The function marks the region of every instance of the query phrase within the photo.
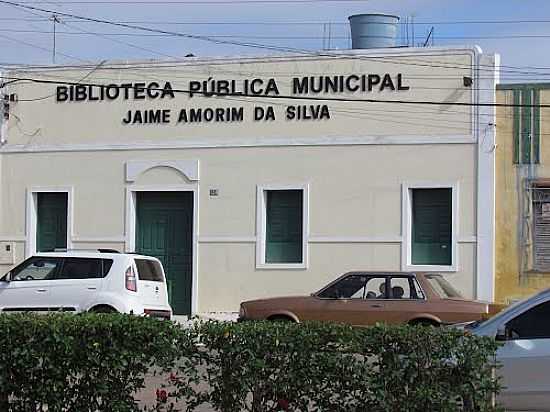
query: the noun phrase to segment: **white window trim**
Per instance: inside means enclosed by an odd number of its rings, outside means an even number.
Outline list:
[[[402,254],[401,261],[401,266],[403,271],[411,271],[458,272],[458,246],[459,188],[458,182],[402,182],[402,223],[403,241],[401,250]],[[451,252],[452,258],[451,265],[412,265],[412,247],[412,198],[411,193],[413,189],[434,189],[436,188],[450,188],[452,191],[452,222],[451,227],[452,231],[451,238]]]
[[[136,216],[137,212],[136,207],[136,192],[156,191],[160,192],[173,191],[187,191],[193,193],[193,222],[192,261],[192,279],[191,302],[191,315],[197,315],[199,306],[198,291],[199,284],[198,273],[198,249],[199,227],[199,187],[198,182],[195,184],[169,185],[128,185],[126,188],[126,213],[125,236],[125,252],[135,252]]]
[[[37,253],[36,247],[37,225],[37,216],[38,212],[37,207],[37,193],[67,193],[67,249],[72,249],[73,245],[74,229],[73,231],[74,213],[74,186],[64,187],[55,186],[53,187],[32,187],[27,189],[26,200],[26,229],[25,252],[25,257],[27,258]]]
[[[309,237],[309,184],[299,183],[301,184],[277,184],[261,185],[257,186],[256,235],[256,269],[307,269],[309,265],[309,255],[308,251]],[[302,233],[302,263],[265,263],[265,256],[266,232],[266,209],[265,192],[271,190],[303,190]]]

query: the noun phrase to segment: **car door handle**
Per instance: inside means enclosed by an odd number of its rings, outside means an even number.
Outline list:
[[[98,288],[94,287],[89,287],[86,289],[91,290],[95,290]]]
[[[37,289],[36,291],[40,293],[47,292],[47,289]]]
[[[383,306],[379,304],[373,304],[371,305],[370,306],[370,307],[375,308],[380,308]]]

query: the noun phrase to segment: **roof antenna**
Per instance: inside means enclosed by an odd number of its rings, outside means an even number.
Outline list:
[[[57,15],[56,14],[52,14],[51,19],[53,22],[53,48],[52,63],[55,64],[56,62],[56,23],[59,23],[60,21]]]
[[[427,47],[428,43],[429,45],[430,37],[432,40],[432,47],[433,45],[433,38],[434,26],[432,26],[425,41],[423,45],[423,47]]]

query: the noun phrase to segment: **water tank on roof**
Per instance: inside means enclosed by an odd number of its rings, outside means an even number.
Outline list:
[[[390,47],[395,47],[396,40],[397,36],[399,17],[394,15],[380,14],[357,14],[349,17],[352,39],[352,49],[358,49],[381,48]]]

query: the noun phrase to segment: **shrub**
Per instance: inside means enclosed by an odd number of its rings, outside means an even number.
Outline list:
[[[213,322],[196,324],[188,334],[203,344],[200,350],[178,361],[177,378],[172,381],[170,396],[174,399],[185,399],[190,411],[200,404],[209,404],[215,410],[225,412],[245,411],[258,412],[283,410],[344,412],[361,411],[457,411],[462,399],[478,411],[495,410],[490,399],[498,389],[498,383],[493,377],[496,343],[489,338],[466,335],[459,330],[442,328],[401,326],[379,326],[361,329],[343,325],[323,323],[304,323],[252,322],[240,324]]]
[[[0,387],[3,403],[0,407],[1,411],[65,411],[69,412],[98,411],[133,411],[139,409],[133,398],[134,393],[144,386],[144,375],[154,366],[163,367],[173,362],[176,350],[183,350],[180,330],[171,323],[120,314],[43,315],[21,314],[2,314],[0,318]]]
[[[498,389],[498,383],[492,376],[496,343],[488,338],[471,336],[454,329],[401,326],[379,326],[368,328],[354,328],[340,324],[318,323],[249,322],[241,324],[218,322],[196,322],[192,328],[183,329],[173,323],[119,314],[47,315],[1,314],[0,322],[0,411],[24,412],[35,411],[61,412],[138,411],[140,407],[134,400],[135,393],[145,387],[145,374],[158,372],[170,377],[165,388],[147,388],[152,392],[157,389],[156,411],[175,411],[177,402],[182,401],[189,412],[204,404],[220,412],[311,411],[342,412],[453,411],[460,409],[457,403],[463,400],[475,411],[493,411],[491,397]]]

